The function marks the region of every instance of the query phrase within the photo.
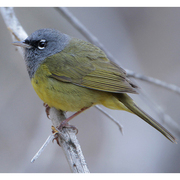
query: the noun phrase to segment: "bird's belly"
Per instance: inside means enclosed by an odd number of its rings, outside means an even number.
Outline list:
[[[41,100],[49,105],[49,107],[55,107],[56,109],[60,109],[64,111],[78,111],[85,107],[90,107],[97,104],[101,104],[107,107],[107,108],[114,109],[130,111],[111,93],[105,92],[91,89],[84,87],[78,86],[71,83],[58,81],[58,80],[48,77],[48,73],[44,68],[43,72],[40,67],[36,72],[34,76],[31,80],[34,89]]]
[[[96,104],[100,104],[98,102],[103,98],[102,95],[104,93],[98,91],[78,86],[75,85],[70,83],[61,82],[51,78],[43,78],[39,79],[35,77],[31,79],[31,82],[37,94],[43,102],[47,103],[50,107],[55,107],[56,109],[60,109],[64,111],[78,111],[85,107],[89,107]]]

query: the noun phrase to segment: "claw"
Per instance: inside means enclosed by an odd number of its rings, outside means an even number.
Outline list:
[[[48,119],[50,119],[50,112],[49,114],[50,107],[47,105],[49,104],[43,103],[44,108],[45,106],[45,111]]]
[[[54,126],[51,126],[52,132],[54,136],[54,139],[52,141],[53,143],[55,139],[57,143],[60,147],[61,146],[58,139],[58,133],[59,133]]]

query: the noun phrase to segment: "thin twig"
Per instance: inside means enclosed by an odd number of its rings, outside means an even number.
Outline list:
[[[119,127],[120,131],[122,134],[123,136],[123,127],[117,120],[104,110],[98,105],[94,106],[109,118]]]
[[[14,11],[12,7],[6,7],[8,8],[2,7],[1,8],[1,13],[8,30],[11,32],[11,36],[13,41],[22,40],[23,40],[28,37],[27,33],[26,33],[21,25],[18,20],[14,13]],[[18,46],[19,53],[20,53],[22,57],[23,55],[23,49],[19,47]]]
[[[58,140],[64,152],[72,171],[72,172],[79,173],[88,173],[89,171],[86,164],[80,145],[75,135],[75,132],[72,132],[72,130],[65,128],[63,128],[63,133],[62,131],[63,136],[58,136]],[[12,7],[8,7],[8,8],[1,7],[1,13],[5,23],[7,27],[10,31],[12,36],[13,41],[16,39],[20,40],[24,40],[27,36],[27,34],[22,27],[15,15],[14,11]],[[55,127],[60,125],[60,122],[66,118],[64,112],[54,109],[56,108],[51,108],[50,111],[50,115],[52,123]],[[38,152],[38,154],[42,152],[52,137],[51,135],[48,139]],[[17,48],[22,56],[23,56],[23,51],[21,48]],[[35,158],[39,156],[37,154],[37,156]]]
[[[44,143],[38,151],[31,160],[31,163],[35,162],[36,158],[37,160],[38,158],[47,146],[51,141],[52,143],[52,141],[54,138],[54,134],[51,134],[51,136],[50,134]]]
[[[158,86],[162,87],[166,89],[174,92],[180,95],[180,87],[177,86],[173,84],[170,84],[155,78],[147,76],[145,76],[141,74],[133,72],[129,72],[128,75],[128,77],[130,77],[138,79],[146,82],[151,83]]]

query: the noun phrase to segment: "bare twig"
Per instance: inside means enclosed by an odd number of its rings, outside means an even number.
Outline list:
[[[59,142],[65,153],[67,159],[71,168],[72,172],[79,173],[89,173],[84,157],[81,150],[80,144],[79,144],[76,136],[74,130],[66,128],[63,128],[63,137],[62,135],[57,137]],[[65,119],[65,116],[63,111],[60,111],[54,108],[51,108],[50,110],[50,114],[51,120],[54,126],[55,127],[59,126],[60,122],[64,119]]]
[[[54,134],[51,134],[51,136],[50,134],[44,143],[38,151],[33,158],[32,157],[31,163],[35,162],[35,161],[41,154],[49,143],[52,142],[53,138],[54,140]]]
[[[123,127],[117,120],[104,110],[98,105],[95,106],[95,107],[109,118],[118,126],[120,131],[122,134],[123,136]]]
[[[65,128],[61,134],[62,135],[57,137],[61,146],[67,158],[69,164],[71,168],[72,172],[81,173],[85,173],[89,172],[89,171],[85,162],[85,160],[81,150],[81,148],[77,139],[74,132],[72,132],[72,130]],[[13,8],[9,7],[7,8],[1,7],[1,13],[5,23],[7,27],[10,31],[12,36],[13,42],[16,38],[16,40],[24,40],[27,36],[27,34],[22,27],[15,15]],[[50,115],[52,123],[55,127],[59,126],[60,122],[66,118],[64,112],[56,110],[55,108],[51,108],[50,111]],[[52,137],[51,135],[46,142],[41,148],[38,152],[38,154],[41,153],[44,148]],[[21,55],[23,56],[23,50],[19,47],[18,49]]]
[[[11,36],[13,41],[22,40],[24,40],[28,36],[19,22],[14,13],[14,11],[12,7],[9,7],[5,8],[1,7],[1,13],[8,30],[11,32]],[[19,53],[20,51],[21,56],[23,56],[23,49],[19,47],[18,46]]]
[[[138,79],[146,82],[151,83],[158,86],[162,87],[166,89],[174,92],[180,95],[180,87],[177,86],[173,84],[170,84],[155,78],[147,76],[145,76],[141,74],[133,72],[129,72],[128,75],[128,77],[130,77]]]

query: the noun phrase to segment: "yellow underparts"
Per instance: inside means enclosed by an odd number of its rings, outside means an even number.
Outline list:
[[[107,108],[121,110],[125,110],[131,112],[115,97],[114,97],[112,93],[102,92],[103,91],[94,90],[83,87],[78,86],[73,84],[59,81],[49,77],[50,74],[46,66],[41,65],[41,69],[39,67],[34,76],[31,80],[33,87],[37,94],[43,102],[47,103],[50,107],[54,107],[58,109],[60,109],[64,111],[78,111],[85,107],[89,107],[97,104],[101,104],[107,107]]]

